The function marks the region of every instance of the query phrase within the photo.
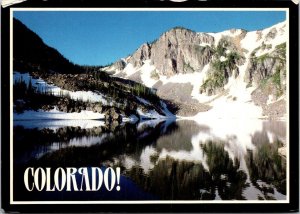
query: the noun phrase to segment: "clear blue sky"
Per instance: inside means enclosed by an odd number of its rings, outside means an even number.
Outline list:
[[[46,44],[55,48],[67,58],[75,63],[83,65],[104,65],[113,62],[134,52],[142,43],[152,41],[157,38],[164,32],[176,26],[182,26],[198,32],[217,32],[227,30],[233,28],[241,28],[249,31],[262,29],[286,20],[286,13],[281,11],[225,11],[202,11],[196,12],[178,11],[174,12],[162,11],[141,11],[135,12],[115,11],[79,12],[71,11],[67,12],[63,11],[15,11],[13,15],[41,37]]]

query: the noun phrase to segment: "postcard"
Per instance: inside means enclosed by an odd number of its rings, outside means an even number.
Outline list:
[[[298,80],[298,40],[295,36],[298,11],[295,3],[283,2],[273,7],[259,6],[222,7],[216,3],[215,7],[202,7],[203,2],[178,4],[161,2],[162,7],[153,7],[149,2],[143,7],[132,7],[123,2],[120,7],[108,5],[88,7],[74,7],[51,2],[42,7],[37,3],[24,2],[3,9],[2,66],[1,79],[2,105],[2,206],[5,211],[34,212],[105,212],[109,211],[156,212],[230,212],[295,211],[299,208],[298,171],[298,135],[291,127],[298,128],[298,92],[295,88]],[[154,6],[161,4],[153,1]]]

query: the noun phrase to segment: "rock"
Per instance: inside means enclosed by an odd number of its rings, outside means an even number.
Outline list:
[[[112,120],[114,120],[118,121],[119,120],[121,116],[119,112],[114,108],[112,108],[110,112],[110,113]]]
[[[102,105],[101,104],[97,104],[93,107],[93,111],[96,112],[101,113],[102,111]]]
[[[278,60],[272,57],[266,57],[266,58],[262,60],[258,59],[250,60],[250,62],[246,71],[245,77],[244,81],[248,83],[252,83],[253,82],[257,84],[261,82],[260,81],[270,76],[274,73],[275,73],[275,70],[279,62],[278,61]]]
[[[111,122],[111,118],[110,111],[106,111],[105,113],[104,111],[104,117],[105,121],[109,122],[110,120]]]
[[[109,127],[110,131],[114,132],[119,126],[119,125],[118,121],[114,121],[116,120],[112,121],[109,125]]]
[[[117,70],[123,70],[125,68],[126,64],[123,60],[119,60],[113,64],[113,67]]]
[[[272,28],[268,33],[265,38],[266,38],[267,41],[271,39],[274,39],[276,36],[277,32],[276,28]]]
[[[68,110],[67,106],[61,106],[61,111],[66,112],[68,112]]]
[[[278,149],[278,153],[283,156],[286,157],[286,147],[284,147],[286,146],[282,147]]]
[[[214,44],[214,38],[208,34],[202,33],[197,33],[193,31],[187,29],[181,28],[175,28],[165,33],[156,41],[151,44],[144,44],[133,54],[129,60],[129,64],[130,63],[137,67],[141,67],[143,65],[143,61],[150,59],[152,63],[160,73],[169,76],[173,75],[177,73],[189,73],[193,72],[197,70],[201,70],[211,60],[213,53],[212,49],[205,44]],[[201,43],[206,43],[202,46],[200,46]]]
[[[151,50],[151,46],[147,43],[145,44],[144,44],[139,48],[137,50],[130,58],[129,61],[129,63],[133,64],[135,67],[139,67],[143,65],[143,61],[144,61],[150,58]]]
[[[119,110],[114,107],[111,107],[111,108],[105,111],[104,114],[104,118],[106,122],[106,123],[110,123],[114,121],[118,123],[120,123],[122,121],[122,117]]]

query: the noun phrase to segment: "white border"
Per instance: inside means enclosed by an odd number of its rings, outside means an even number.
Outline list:
[[[26,205],[43,204],[251,204],[255,203],[258,204],[286,204],[290,202],[290,180],[289,176],[290,168],[290,162],[289,147],[290,143],[289,126],[289,72],[289,47],[290,43],[289,39],[290,37],[289,24],[289,8],[228,8],[224,9],[218,8],[168,8],[10,8],[10,204],[15,205],[28,204]],[[287,73],[286,104],[287,117],[286,124],[286,139],[287,143],[286,150],[287,163],[286,172],[287,187],[286,196],[286,200],[268,200],[264,201],[258,200],[196,200],[161,200],[117,201],[14,201],[13,198],[13,106],[13,41],[13,11],[76,11],[80,12],[93,11],[112,11],[110,12],[119,11],[190,11],[198,12],[205,11],[213,11],[211,12],[220,11],[281,11],[286,12],[286,21],[287,25],[286,28],[288,32],[288,40],[286,44],[286,57]]]

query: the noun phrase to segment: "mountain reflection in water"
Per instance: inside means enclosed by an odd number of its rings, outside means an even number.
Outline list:
[[[129,182],[134,184],[143,194],[139,193],[137,198],[130,197],[129,192],[113,199],[120,200],[150,200],[154,199],[165,200],[286,200],[286,160],[278,154],[278,149],[286,144],[286,123],[282,121],[274,121],[252,120],[247,121],[231,120],[201,121],[179,120],[177,121],[148,121],[137,124],[123,124],[122,126],[108,127],[103,124],[95,127],[52,126],[49,122],[43,127],[41,122],[36,128],[28,121],[23,124],[19,121],[14,127],[14,164],[16,173],[22,174],[21,170],[28,166],[45,167],[81,167],[102,166],[121,167],[122,178],[128,180],[122,188],[124,190]],[[80,200],[90,200],[91,196],[87,194]],[[100,196],[101,201],[106,196]]]

